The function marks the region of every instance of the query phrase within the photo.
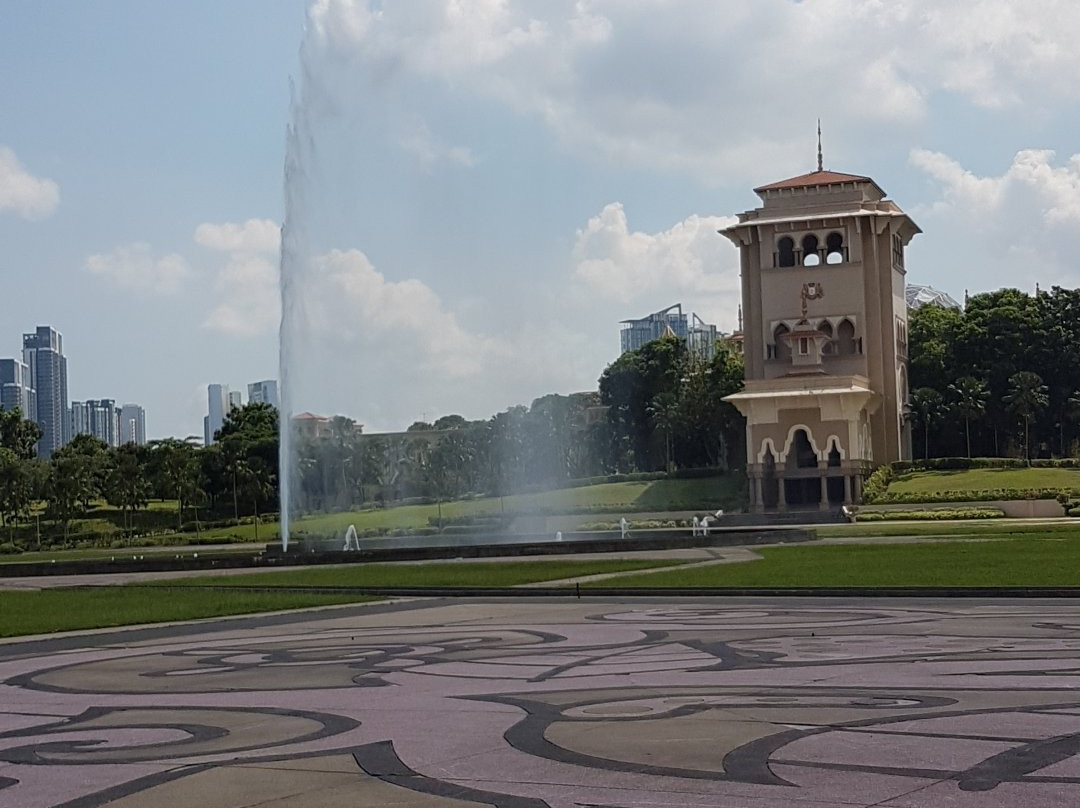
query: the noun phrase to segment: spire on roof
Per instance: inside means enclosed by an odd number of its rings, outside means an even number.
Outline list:
[[[820,117],[817,120],[817,171],[819,172],[823,171],[823,158],[822,147],[821,130]]]

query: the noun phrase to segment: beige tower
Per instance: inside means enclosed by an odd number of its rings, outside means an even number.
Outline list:
[[[722,231],[740,250],[746,381],[745,390],[727,398],[747,417],[747,465],[753,511],[805,507],[827,507],[859,501],[863,479],[876,465],[910,457],[910,429],[907,419],[907,320],[904,249],[919,229],[871,178],[822,170],[754,189],[763,205],[738,216],[738,223]]]

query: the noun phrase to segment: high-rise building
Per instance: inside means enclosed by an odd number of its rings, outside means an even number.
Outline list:
[[[675,304],[665,309],[649,314],[642,318],[622,321],[620,333],[621,353],[636,350],[668,333],[687,341],[687,349],[694,355],[707,361],[715,356],[716,344],[719,334],[716,326],[704,322],[697,314],[691,313],[690,318],[683,312],[681,304]]]
[[[264,380],[248,384],[248,397],[249,403],[263,403],[271,405],[276,409],[280,407],[279,403],[278,384],[276,380]]]
[[[209,384],[208,389],[208,414],[204,419],[204,444],[208,446],[214,442],[216,433],[220,430],[228,413],[231,409],[231,399],[228,386],[219,384]]]
[[[28,366],[23,362],[16,359],[0,359],[0,408],[10,411],[18,408],[24,419],[34,420],[36,416],[36,403]]]
[[[48,326],[38,326],[35,332],[23,335],[23,362],[28,366],[31,385],[36,394],[35,420],[44,434],[38,444],[38,456],[47,459],[69,439],[67,368],[63,350],[61,334]]]
[[[226,414],[232,410],[241,408],[243,406],[242,401],[242,393],[239,391],[230,391],[228,394],[228,407]]]
[[[101,399],[97,400],[75,401],[71,403],[69,435],[73,436],[79,434],[89,434],[103,441],[106,445],[115,447],[126,441],[121,439],[120,422],[120,411],[113,399]]]
[[[740,250],[746,384],[743,391],[726,397],[747,417],[747,474],[752,508],[757,511],[803,507],[824,508],[860,501],[862,480],[878,465],[911,458],[907,349],[908,307],[905,298],[905,247],[921,230],[871,178],[823,170],[819,157],[818,171],[756,188],[761,206],[738,215],[738,222],[722,231]]]
[[[146,444],[145,419],[145,409],[137,404],[126,403],[120,408],[119,423],[119,441],[121,445],[128,443],[134,443],[138,445]]]

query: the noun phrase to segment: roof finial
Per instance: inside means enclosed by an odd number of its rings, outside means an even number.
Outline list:
[[[823,158],[822,149],[821,130],[820,117],[817,120],[817,171],[819,172],[823,171]]]

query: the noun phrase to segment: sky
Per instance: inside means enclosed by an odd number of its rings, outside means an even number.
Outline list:
[[[100,0],[3,4],[0,28],[0,357],[19,355],[22,333],[47,323],[64,334],[71,399],[112,398],[145,406],[150,437],[200,435],[209,382],[238,388],[278,374],[279,228],[286,214],[284,164],[291,141],[289,223],[302,249],[287,264],[292,409],[347,414],[373,432],[455,412],[477,419],[550,392],[587,391],[618,352],[618,323],[678,302],[726,331],[735,327],[739,284],[736,251],[716,230],[759,202],[751,188],[815,168],[817,118],[821,118],[826,168],[873,177],[923,229],[906,256],[909,282],[931,284],[962,300],[965,291],[1080,285],[1080,125],[1080,5],[1071,0],[470,0],[185,0]]]

